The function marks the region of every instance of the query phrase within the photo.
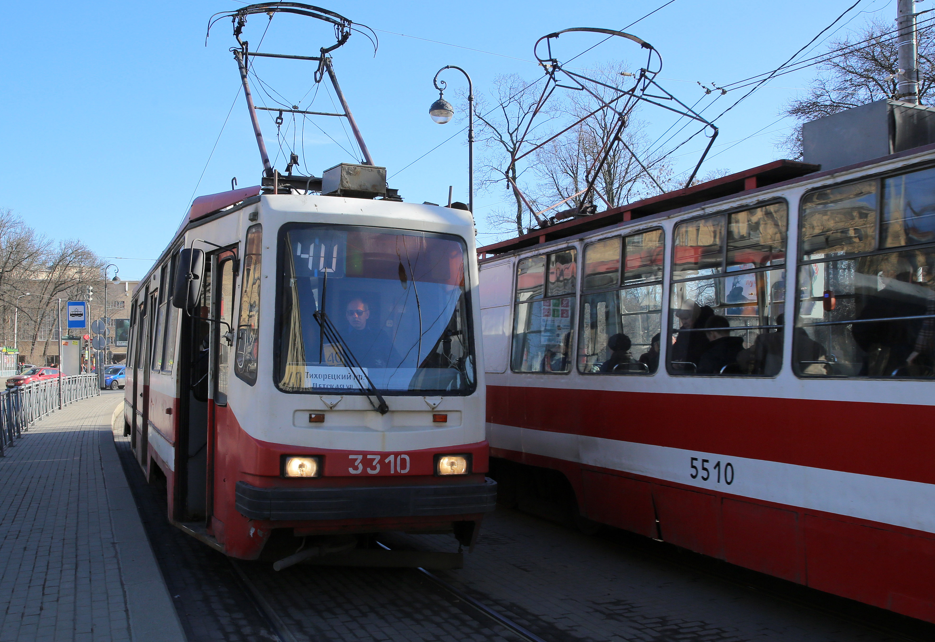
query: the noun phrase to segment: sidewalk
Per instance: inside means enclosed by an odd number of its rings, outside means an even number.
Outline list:
[[[186,639],[144,530],[113,443],[112,421],[116,414],[118,429],[122,429],[122,396],[104,393],[95,398],[73,404],[36,422],[0,460],[0,642],[15,640],[64,641],[118,640],[179,641]]]

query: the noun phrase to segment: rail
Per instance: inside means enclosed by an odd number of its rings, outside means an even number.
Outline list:
[[[100,389],[97,375],[77,375],[32,383],[0,393],[0,457],[5,456],[6,449],[15,445],[15,439],[21,437],[33,423],[58,409],[75,402],[100,395]]]

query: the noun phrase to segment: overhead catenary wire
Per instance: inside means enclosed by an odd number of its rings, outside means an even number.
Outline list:
[[[424,153],[397,171],[390,175],[390,178],[396,177],[404,171],[466,131],[467,127],[463,127],[448,138]],[[537,80],[527,84],[526,86],[512,95],[502,102],[492,108],[481,117],[486,119],[497,110],[502,108],[535,86],[547,78],[541,75]],[[624,27],[623,29],[627,29],[633,26],[676,1],[674,0],[668,0],[668,1]],[[608,37],[590,48],[574,56],[571,60],[575,59],[609,39]]]
[[[770,80],[804,50],[808,47],[858,5],[863,0],[857,0],[807,43],[781,65],[767,74],[765,78],[756,83],[752,89],[739,98],[726,109],[716,116],[709,122],[714,123],[742,102],[760,88],[764,84]],[[668,152],[663,158],[668,158],[677,150],[692,140],[699,134],[704,131],[704,127],[690,136],[684,141]]]
[[[238,89],[232,102],[231,106],[219,132],[217,137],[199,178],[187,203],[192,202],[209,165],[217,146],[229,120],[230,116],[243,88],[242,84],[238,83]],[[268,31],[271,20],[265,29],[258,45],[257,50],[262,46]],[[252,67],[252,59],[250,63]]]
[[[776,73],[774,77],[782,76],[825,63],[837,57],[866,50],[898,39],[898,30],[894,30],[882,33],[878,37],[870,38],[797,62]],[[740,89],[755,83],[760,77],[767,76],[772,72],[764,72],[760,74],[720,86],[730,92]],[[917,24],[917,31],[929,31],[935,18],[927,18]]]

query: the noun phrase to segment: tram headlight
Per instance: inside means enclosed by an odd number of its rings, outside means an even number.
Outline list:
[[[320,462],[318,457],[294,456],[285,456],[283,460],[282,471],[284,477],[314,478],[320,476]]]
[[[470,460],[468,455],[444,455],[442,456],[437,456],[435,463],[436,474],[440,476],[455,475],[464,475],[470,473]]]

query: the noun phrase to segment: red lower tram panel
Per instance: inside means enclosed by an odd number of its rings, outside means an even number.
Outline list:
[[[402,452],[360,452],[299,448],[255,440],[237,426],[229,426],[219,432],[214,475],[214,506],[211,528],[212,534],[228,555],[243,559],[257,559],[274,529],[287,529],[295,536],[324,536],[344,534],[367,534],[390,530],[410,532],[452,532],[463,545],[471,545],[476,538],[483,515],[496,506],[496,482],[485,477],[488,467],[488,442],[460,446]],[[283,456],[319,457],[323,474],[316,478],[283,478],[282,473]],[[435,475],[436,457],[453,454],[465,455],[470,463],[469,474],[453,476]]]
[[[588,467],[576,463],[494,448],[492,455],[500,459],[561,472],[572,485],[582,514],[595,521],[647,536],[737,565],[922,620],[935,623],[935,534],[839,515],[712,492],[646,477]]]

